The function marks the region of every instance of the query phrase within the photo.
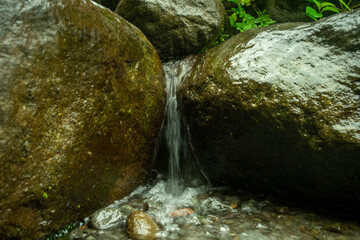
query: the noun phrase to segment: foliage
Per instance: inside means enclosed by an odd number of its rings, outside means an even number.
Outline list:
[[[270,16],[266,14],[266,10],[260,11],[254,4],[252,5],[255,11],[258,16],[256,18],[251,15],[247,13],[243,7],[244,4],[245,6],[245,1],[241,0],[227,0],[227,1],[235,3],[237,6],[237,8],[232,8],[233,14],[229,17],[231,26],[235,27],[238,31],[242,32],[250,29],[260,27],[264,27],[274,23],[276,22],[268,17]],[[247,4],[251,1],[246,1]]]
[[[201,50],[201,52],[202,52],[208,49],[216,46],[224,42],[229,38],[231,33],[227,32],[224,28],[225,27],[222,27],[220,32],[217,37],[217,38],[210,42],[206,47]]]
[[[352,0],[349,0],[346,4],[343,0],[339,0],[339,2],[340,8],[335,5],[335,4],[328,2],[324,2],[316,0],[304,0],[306,1],[315,4],[318,9],[318,10],[315,9],[309,6],[306,7],[306,10],[305,15],[309,16],[311,18],[316,21],[321,18],[323,17],[323,12],[328,11],[338,13],[341,11],[351,11],[351,9],[355,8],[360,6],[360,4],[355,5],[350,7]]]
[[[239,8],[231,8],[231,14],[229,17],[230,24],[232,29],[227,28],[223,26],[220,32],[216,39],[212,41],[205,47],[200,51],[202,52],[208,49],[216,46],[226,41],[230,37],[239,32],[242,32],[251,28],[264,27],[276,22],[274,20],[270,19],[268,15],[266,14],[266,10],[261,11],[257,8],[253,2],[255,0],[221,0],[222,2],[226,1],[235,3]],[[246,12],[243,6],[249,6],[251,5],[258,16],[256,18]]]

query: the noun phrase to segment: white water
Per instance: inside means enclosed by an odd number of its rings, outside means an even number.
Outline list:
[[[210,188],[205,185],[198,187],[189,187],[187,175],[192,170],[188,166],[191,161],[185,161],[187,148],[186,135],[182,133],[181,122],[176,95],[176,91],[184,78],[191,68],[192,63],[186,60],[165,63],[164,68],[166,74],[168,99],[166,107],[166,121],[164,127],[164,134],[169,154],[169,175],[166,182],[161,175],[152,183],[138,188],[128,196],[113,203],[100,211],[96,220],[99,224],[94,224],[90,218],[85,219],[85,224],[91,228],[76,228],[69,239],[129,239],[126,232],[126,219],[130,212],[141,210],[146,212],[161,227],[161,231],[156,235],[157,239],[180,240],[200,240],[215,239],[234,240],[238,239],[253,240],[322,239],[344,239],[340,234],[327,231],[321,227],[331,222],[326,218],[321,218],[313,213],[309,213],[289,207],[276,205],[266,200],[254,200],[251,195],[240,192],[231,192],[224,189]],[[173,214],[184,208],[192,209],[194,213],[177,216]],[[353,240],[360,239],[360,232],[352,231],[346,239]],[[90,226],[101,225],[99,229],[95,229]],[[93,224],[88,224],[89,220]],[[197,159],[194,157],[189,160]]]
[[[167,100],[165,112],[166,113],[165,134],[165,138],[169,155],[168,183],[166,189],[174,195],[178,195],[183,191],[184,177],[187,173],[185,171],[189,168],[181,168],[181,157],[186,148],[186,143],[184,138],[181,133],[181,120],[178,107],[177,94],[177,89],[183,79],[190,72],[193,62],[186,59],[181,61],[172,61],[165,64],[164,65],[165,76],[167,81],[166,86]]]

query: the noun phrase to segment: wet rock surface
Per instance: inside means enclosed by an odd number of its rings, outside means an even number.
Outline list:
[[[159,181],[154,186],[140,187],[127,198],[115,202],[111,207],[120,209],[125,206],[136,202],[139,206],[136,211],[144,211],[161,227],[156,239],[197,239],[254,240],[264,239],[269,240],[286,240],[290,239],[313,240],[355,240],[360,238],[360,222],[328,216],[320,213],[302,209],[280,202],[272,201],[257,197],[245,192],[231,190],[223,188],[209,188],[205,187],[195,188],[186,188],[180,196],[175,197],[164,191],[165,182]],[[70,239],[130,239],[124,226],[115,229],[103,230],[98,230],[87,228],[85,223],[82,228],[78,228],[71,233]],[[190,209],[190,205],[193,212],[174,218],[171,214],[175,210]],[[145,210],[144,208],[148,203],[157,204],[160,209]]]
[[[122,213],[120,209],[116,208],[104,208],[106,209],[101,209],[95,212],[90,218],[91,226],[96,229],[105,229],[117,227],[121,224],[120,218],[122,217]]]
[[[146,179],[163,114],[165,96],[162,84],[164,76],[160,60],[155,50],[140,30],[109,10],[96,6],[90,1],[50,1],[45,0],[33,1],[21,1],[5,0],[0,2],[0,166],[0,238],[36,239],[69,223],[88,215],[95,210],[129,193]]]
[[[184,82],[180,92],[182,113],[186,117],[191,135],[191,143],[205,173],[215,184],[226,184],[243,189],[269,194],[280,198],[334,211],[346,211],[351,214],[359,214],[360,188],[360,103],[360,70],[359,65],[360,57],[360,10],[339,14],[317,22],[306,24],[294,23],[278,24],[267,28],[250,30],[233,37],[222,45],[199,56],[191,74]]]
[[[115,11],[116,8],[119,2],[119,0],[91,0],[106,7],[113,11]]]
[[[225,11],[222,3],[218,0],[197,0],[199,1],[185,0],[174,1],[170,0],[157,0],[153,1],[145,0],[121,0],[115,11],[118,14],[141,29],[157,50],[161,58],[167,59],[170,58],[177,58],[198,52],[218,35],[224,23]]]
[[[126,223],[126,231],[128,235],[131,239],[145,240],[152,239],[156,239],[156,235],[160,230],[159,226],[154,222],[150,216],[142,211],[135,211],[137,212],[132,212],[128,217]]]

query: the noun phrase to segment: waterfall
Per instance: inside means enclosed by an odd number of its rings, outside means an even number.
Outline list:
[[[172,61],[164,64],[164,69],[166,80],[166,87],[167,99],[165,111],[166,117],[164,132],[165,141],[166,143],[169,156],[168,164],[168,180],[167,191],[171,192],[174,196],[180,194],[184,187],[184,183],[190,179],[194,180],[198,178],[194,172],[196,173],[194,161],[189,158],[193,157],[189,153],[189,144],[187,140],[186,134],[183,133],[182,128],[182,122],[178,107],[177,92],[177,88],[186,75],[190,73],[191,68],[194,62],[188,58],[180,61]]]

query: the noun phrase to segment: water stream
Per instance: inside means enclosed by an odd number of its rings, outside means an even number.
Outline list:
[[[157,239],[190,239],[273,240],[290,239],[309,240],[313,239],[322,240],[345,240],[360,239],[360,226],[358,222],[350,221],[328,217],[318,213],[257,197],[245,192],[223,188],[210,187],[196,162],[196,157],[191,154],[191,145],[188,141],[185,129],[186,123],[180,119],[176,94],[177,88],[186,74],[188,74],[192,64],[188,59],[180,61],[174,61],[164,64],[167,81],[166,91],[168,96],[166,107],[166,117],[163,128],[163,136],[165,140],[168,154],[168,175],[160,174],[146,185],[141,186],[128,196],[104,208],[97,211],[71,233],[70,239],[85,239],[89,240],[100,239],[129,239],[126,230],[126,218],[131,212],[140,210],[146,212],[160,227],[160,232],[156,235]],[[179,209],[187,209],[188,213],[177,215]]]

